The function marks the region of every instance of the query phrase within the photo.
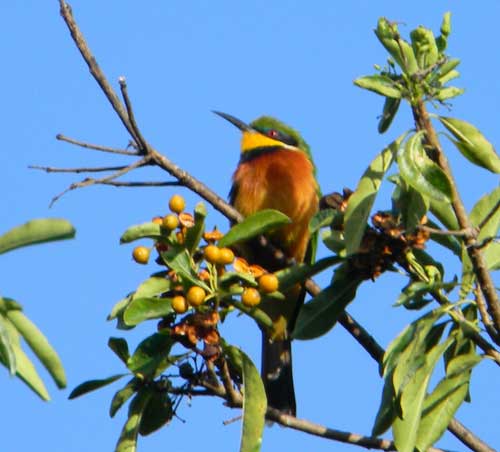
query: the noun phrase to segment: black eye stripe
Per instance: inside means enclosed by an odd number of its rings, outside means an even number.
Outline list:
[[[298,144],[296,140],[294,138],[287,134],[275,129],[255,129],[257,130],[265,135],[269,136],[272,138],[282,142],[283,143],[293,146],[297,146]]]

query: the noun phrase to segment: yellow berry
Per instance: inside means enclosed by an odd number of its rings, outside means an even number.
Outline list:
[[[219,263],[218,262],[220,254],[220,248],[214,245],[209,245],[205,247],[204,256],[207,261],[213,264]]]
[[[190,305],[195,307],[199,306],[204,302],[206,294],[203,288],[202,288],[198,286],[192,286],[188,291],[186,297],[187,295],[187,300]]]
[[[263,275],[258,279],[259,289],[264,293],[270,293],[274,292],[278,290],[279,282],[277,277],[273,274],[268,273]]]
[[[145,246],[137,246],[133,251],[132,256],[135,261],[136,262],[140,264],[147,264],[149,259],[150,253],[150,249]]]
[[[228,248],[220,248],[219,251],[219,256],[217,260],[217,264],[222,265],[227,265],[231,264],[234,260],[234,254],[232,250]]]
[[[188,310],[189,306],[187,301],[185,297],[181,295],[177,295],[173,297],[171,302],[172,308],[176,313],[181,314],[185,313]]]
[[[245,288],[241,296],[241,299],[244,305],[248,307],[252,307],[256,306],[260,303],[261,299],[260,293],[259,293],[257,289],[253,288]]]
[[[168,230],[173,230],[177,228],[179,224],[179,220],[176,214],[168,214],[163,218],[162,223],[163,227]]]
[[[172,212],[176,213],[180,213],[184,210],[185,206],[185,201],[183,197],[179,195],[176,194],[171,197],[169,203],[169,207]]]
[[[159,216],[152,218],[152,222],[156,224],[162,225],[163,221],[163,218]]]

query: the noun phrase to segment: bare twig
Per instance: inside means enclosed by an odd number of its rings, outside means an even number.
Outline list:
[[[148,151],[149,146],[147,142],[142,135],[135,120],[135,116],[133,112],[132,104],[128,95],[127,85],[125,77],[121,76],[119,79],[119,83],[121,91],[125,104],[127,111],[128,117],[133,131],[136,138],[136,142],[139,144],[140,150],[144,153]]]
[[[139,167],[146,165],[149,161],[149,157],[145,157],[130,165],[112,174],[100,179],[88,178],[76,183],[71,184],[69,187],[59,194],[54,197],[50,203],[50,207],[59,199],[66,193],[75,189],[100,184],[105,184]]]
[[[29,165],[28,168],[31,169],[35,169],[44,171],[48,173],[74,173],[93,172],[97,172],[116,171],[121,170],[127,167],[127,166],[100,167],[91,167],[69,168],[59,168],[42,166],[34,165]]]
[[[464,229],[460,230],[444,230],[423,225],[419,225],[416,227],[420,230],[434,234],[439,235],[443,235],[461,237],[471,237],[477,234],[477,228]]]
[[[241,401],[242,395],[234,388],[227,363],[227,362],[224,358],[219,368],[221,374],[221,378],[226,392],[227,397],[226,397],[230,407],[237,406]]]
[[[73,139],[65,136],[61,134],[56,135],[56,139],[62,141],[81,147],[87,149],[95,150],[103,152],[132,156],[136,156],[141,155],[135,151],[131,151],[93,144]]]
[[[476,285],[474,292],[477,306],[483,323],[488,334],[493,341],[498,345],[500,345],[500,337],[493,325],[490,315],[488,314],[486,305],[483,294],[479,287]]]
[[[153,187],[176,186],[183,186],[179,181],[163,181],[165,182],[157,181],[158,182],[152,181],[133,181],[129,182],[119,181],[107,181],[103,182],[99,182],[100,185],[108,185],[118,187]]]

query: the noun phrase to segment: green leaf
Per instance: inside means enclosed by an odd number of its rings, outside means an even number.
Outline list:
[[[358,78],[354,82],[354,84],[359,87],[369,90],[378,94],[389,98],[398,99],[402,98],[402,94],[401,90],[390,77],[384,75],[380,75],[371,75]]]
[[[492,242],[494,243],[489,244],[487,248],[483,254],[488,269],[492,271],[499,270],[500,268],[500,243],[496,242]]]
[[[123,319],[126,325],[131,326],[135,326],[146,320],[160,318],[174,312],[171,305],[171,298],[134,298],[126,308],[123,313]]]
[[[188,281],[195,285],[202,287],[208,294],[212,290],[202,281],[198,278],[197,274],[192,265],[191,257],[188,252],[184,247],[175,247],[171,246],[167,251],[161,252],[161,256],[165,263],[181,277],[184,281]]]
[[[227,247],[265,233],[269,231],[285,225],[291,222],[290,218],[284,214],[274,209],[265,209],[247,217],[240,223],[233,226],[223,237],[219,242],[219,247]]]
[[[73,238],[75,235],[75,230],[69,221],[62,219],[48,218],[46,219],[38,219],[32,220],[22,225],[12,229],[0,236],[0,254],[18,248],[30,245]]]
[[[120,390],[115,393],[111,402],[109,413],[110,417],[114,417],[118,411],[132,396],[136,391],[139,386],[138,384],[140,380],[134,377]]]
[[[366,229],[367,222],[370,212],[384,176],[391,165],[396,155],[400,145],[406,134],[406,132],[385,148],[371,163],[360,180],[356,189],[349,199],[346,211],[344,216],[345,230],[345,242],[348,255],[357,252]]]
[[[152,276],[140,284],[135,292],[132,296],[132,299],[143,298],[147,298],[157,296],[163,294],[171,289],[172,283],[170,279],[168,279],[164,276]]]
[[[380,18],[377,25],[375,33],[379,40],[396,62],[406,74],[411,75],[418,71],[418,66],[416,58],[411,45],[408,42],[401,38],[396,24],[387,20],[386,18]]]
[[[436,100],[442,102],[449,99],[456,97],[463,94],[465,91],[464,89],[452,86],[451,87],[447,87],[439,89],[436,95],[434,96]],[[451,72],[449,75],[450,79],[455,77],[458,76],[458,72],[455,71],[456,73]]]
[[[7,321],[2,314],[0,317],[0,361],[8,368],[10,375],[15,375],[16,371],[16,360],[14,351],[11,342],[11,338],[9,334],[8,330],[5,324]]]
[[[257,281],[253,275],[249,273],[238,272],[232,271],[228,271],[223,274],[218,280],[219,286],[227,287],[237,283],[242,282],[246,285],[252,286],[253,287],[257,287],[258,285]]]
[[[303,305],[299,313],[292,336],[296,339],[314,339],[328,332],[335,324],[339,316],[344,310],[347,305],[354,299],[357,289],[361,282],[361,279],[350,272],[348,264],[343,264],[336,269],[331,285],[324,289],[315,297],[310,301]]]
[[[148,337],[141,342],[136,349],[133,355],[128,359],[127,366],[129,370],[138,376],[141,376],[147,379],[155,377],[155,375],[169,366],[168,355],[174,342],[172,338],[168,335],[159,333],[155,333]]]
[[[453,252],[456,256],[461,257],[461,245],[457,238],[452,235],[442,234],[437,234],[431,233],[430,236],[431,240],[432,240]],[[440,229],[439,225],[428,219],[426,226],[435,229]]]
[[[21,335],[25,341],[52,377],[58,388],[62,388],[66,387],[66,375],[60,359],[57,353],[40,330],[20,310],[9,310],[6,315],[7,317]]]
[[[195,207],[194,212],[194,226],[187,229],[185,240],[185,246],[191,255],[195,251],[203,235],[205,224],[205,219],[207,215],[207,211],[205,206],[203,202],[199,202]]]
[[[130,356],[127,341],[122,338],[111,337],[108,341],[108,347],[126,364]]]
[[[129,227],[123,234],[120,239],[121,244],[129,243],[136,240],[146,238],[159,239],[162,235],[162,230],[161,225],[151,222],[147,222],[142,224]]]
[[[392,382],[392,371],[385,379],[380,405],[377,413],[372,431],[372,436],[377,436],[381,435],[389,429],[397,415],[394,405],[396,396],[394,392],[394,388]]]
[[[418,431],[416,445],[417,449],[421,452],[425,452],[431,446],[441,437],[455,413],[465,398],[468,392],[470,380],[471,369],[483,359],[480,356],[473,354],[467,355],[460,355],[450,361],[447,368],[455,370],[446,375],[426,398],[423,405],[422,416]]]
[[[449,79],[448,78],[450,73],[456,72],[458,75],[458,71],[454,71],[456,67],[460,64],[460,59],[456,58],[454,59],[449,59],[440,67],[439,72],[439,79],[438,79],[441,84],[445,84]]]
[[[311,235],[322,228],[330,225],[335,217],[336,217],[338,213],[336,210],[330,208],[326,208],[318,211],[313,217],[310,221],[309,226],[309,231]]]
[[[407,232],[414,232],[416,228],[420,225],[423,217],[427,212],[429,208],[429,199],[421,193],[405,183],[406,188],[400,187],[398,203],[398,207],[401,214],[403,226]]]
[[[438,116],[438,120],[451,132],[457,141],[452,140],[457,148],[469,161],[490,171],[496,173],[500,173],[500,158],[492,145],[481,133],[475,126],[465,121],[454,118]]]
[[[406,143],[404,150],[398,154],[398,163],[401,175],[406,182],[418,191],[427,196],[441,202],[450,202],[452,197],[452,190],[450,180],[440,167],[429,158],[426,154],[422,144],[423,131],[419,131],[410,137]]]
[[[16,375],[41,398],[46,401],[50,399],[48,392],[42,380],[38,374],[34,366],[20,346],[20,336],[13,324],[6,318],[4,318],[4,326],[10,339],[11,348],[14,354],[16,366]]]
[[[231,363],[241,369],[243,380],[243,418],[242,433],[240,447],[240,452],[258,452],[261,450],[262,438],[265,422],[265,416],[267,408],[267,401],[264,386],[258,371],[253,363],[250,359],[243,351],[236,347],[232,346],[227,346],[224,351],[227,353]]]
[[[322,258],[311,265],[305,264],[300,264],[285,268],[275,273],[279,281],[279,290],[283,291],[288,288],[293,286],[310,278],[330,267],[342,262],[343,259],[337,256],[328,256],[330,257]]]
[[[73,399],[85,394],[101,388],[110,384],[116,381],[127,374],[117,374],[104,379],[89,380],[79,385],[73,389],[68,398]]]
[[[173,413],[173,409],[172,402],[167,393],[163,392],[154,391],[148,401],[143,412],[140,424],[139,433],[143,436],[148,435],[161,428],[172,419]]]
[[[396,115],[400,105],[402,99],[398,99],[387,97],[384,102],[383,111],[378,124],[378,132],[381,134],[385,133],[389,128],[393,120]]]
[[[401,396],[401,405],[403,417],[398,417],[394,420],[393,427],[393,434],[396,447],[399,452],[413,452],[416,444],[419,428],[424,399],[426,394],[428,384],[434,368],[438,360],[452,341],[452,338],[448,338],[444,343],[435,346],[426,353],[425,358],[425,364],[420,367],[406,385]]]
[[[448,202],[439,202],[431,198],[429,199],[430,205],[430,210],[435,217],[444,225],[446,229],[451,230],[459,230],[459,225],[456,216],[450,203]]]
[[[130,404],[129,409],[127,422],[125,424],[122,430],[115,449],[115,452],[137,452],[137,441],[141,420],[145,409],[153,393],[152,389],[148,388],[142,388],[136,395]]]
[[[117,302],[113,307],[110,313],[107,317],[108,322],[109,321],[113,320],[116,318],[120,318],[125,308],[130,302],[132,298],[133,294],[134,293],[130,294],[126,297]]]
[[[432,31],[422,26],[419,26],[410,33],[413,50],[417,60],[418,66],[422,69],[426,69],[436,64],[439,57],[439,53],[434,35]]]

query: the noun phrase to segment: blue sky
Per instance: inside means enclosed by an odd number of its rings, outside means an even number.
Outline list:
[[[454,102],[452,115],[474,122],[494,144],[500,142],[497,109],[500,99],[497,33],[500,5],[494,1],[474,2],[431,1],[273,2],[192,1],[104,2],[75,0],[72,5],[78,22],[103,70],[116,87],[118,76],[126,76],[138,121],[146,138],[163,153],[225,197],[238,156],[239,137],[236,130],[209,111],[215,108],[248,121],[262,114],[272,114],[300,130],[312,148],[322,192],[339,191],[345,186],[353,188],[371,158],[386,144],[412,124],[407,107],[384,137],[375,131],[382,100],[353,86],[353,78],[370,73],[374,63],[384,64],[386,55],[372,32],[380,15],[400,22],[402,34],[422,23],[438,31],[443,12],[452,11],[452,34],[448,53],[462,58],[460,85],[467,93]],[[26,169],[29,164],[75,167],[125,164],[127,159],[83,150],[55,141],[56,133],[115,147],[127,146],[128,136],[92,78],[72,42],[54,2],[2,2],[0,8],[2,69],[0,76],[2,91],[2,150],[0,154],[2,205],[0,232],[35,217],[55,216],[69,219],[77,229],[77,240],[27,249],[1,256],[1,294],[19,300],[61,355],[71,388],[84,380],[119,373],[124,369],[106,345],[109,336],[125,336],[132,345],[155,328],[155,323],[144,325],[131,332],[118,331],[105,319],[113,304],[156,270],[153,264],[145,268],[130,261],[131,246],[120,246],[117,239],[128,226],[166,212],[172,189],[124,189],[93,187],[67,194],[50,210],[49,200],[79,177],[48,174]],[[383,386],[374,361],[339,327],[317,341],[296,343],[294,357],[299,416],[340,429],[369,435]],[[119,384],[73,401],[66,400],[70,390],[60,391],[49,385],[53,401],[44,404],[23,386],[2,372],[3,450],[10,452],[112,450],[125,420],[125,409],[112,420],[107,416],[110,399]],[[140,439],[139,451],[238,450],[239,423],[223,426],[221,422],[237,415],[216,400],[202,399],[182,407],[178,413],[186,422],[174,419],[171,425],[150,437]],[[349,311],[385,346],[415,315],[392,306],[404,281],[400,276],[384,276],[374,284],[365,282]],[[500,393],[490,386],[494,364],[485,361],[475,372],[471,389],[473,403],[462,407],[456,417],[494,446],[498,445],[497,418],[491,407],[500,405]],[[354,450],[352,446],[344,446],[275,426],[265,431],[263,451]],[[450,159],[467,206],[498,183],[498,179],[469,165],[450,147]],[[261,336],[250,322],[243,319],[223,329],[229,340],[248,349],[257,363]],[[157,170],[143,170],[130,178],[164,180],[169,177]],[[449,433],[439,445],[452,450],[465,450]],[[212,212],[210,222],[224,228],[227,221]],[[199,199],[181,189],[191,208]],[[385,190],[379,206],[387,207],[389,190]]]

